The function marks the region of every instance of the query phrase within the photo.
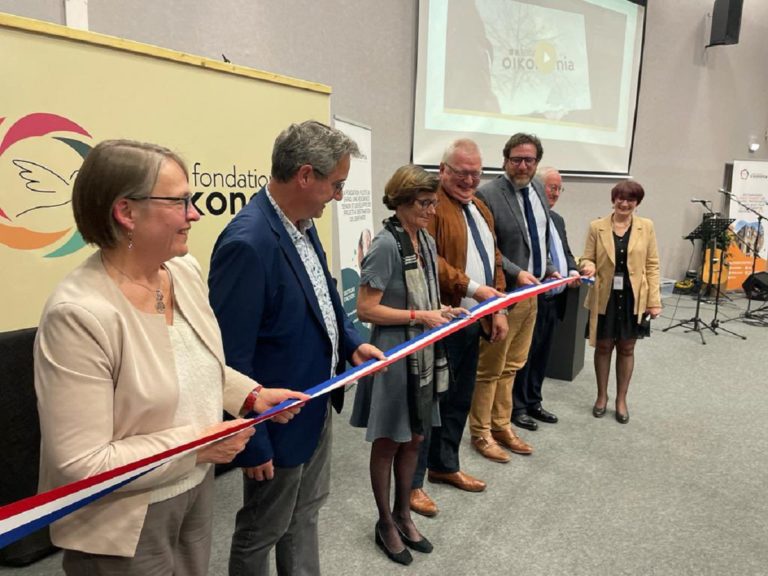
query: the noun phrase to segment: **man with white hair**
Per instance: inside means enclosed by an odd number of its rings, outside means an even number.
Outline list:
[[[539,296],[535,325],[526,363],[516,374],[514,385],[515,398],[524,398],[529,406],[541,405],[543,380],[544,380],[556,325],[564,317],[566,302],[565,286],[561,286]],[[538,169],[538,177],[542,182],[549,209],[549,256],[554,267],[561,276],[579,276],[577,264],[568,245],[564,219],[553,209],[564,189],[560,173],[554,167],[543,167]],[[540,421],[554,423],[551,419],[540,419]],[[575,281],[571,286],[579,285]]]

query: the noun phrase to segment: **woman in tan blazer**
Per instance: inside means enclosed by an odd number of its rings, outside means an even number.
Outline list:
[[[590,311],[588,328],[590,345],[595,347],[594,360],[597,384],[597,397],[592,414],[599,419],[605,414],[608,400],[608,383],[612,353],[616,347],[616,420],[625,425],[629,420],[626,397],[634,365],[634,349],[636,340],[650,335],[649,319],[656,318],[661,312],[659,258],[653,221],[633,214],[645,195],[642,186],[635,181],[625,181],[616,185],[610,193],[614,211],[611,215],[591,222],[580,267],[582,275],[596,278],[589,291],[585,305]]]
[[[191,224],[201,218],[191,202],[186,168],[180,157],[159,146],[128,141],[107,141],[96,146],[88,155],[76,179],[72,199],[75,221],[84,240],[101,248],[59,283],[45,305],[35,343],[35,382],[41,426],[40,489],[46,490],[127,464],[234,425],[222,422],[222,407],[235,416],[264,410],[289,397],[308,399],[305,395],[285,390],[261,388],[257,383],[225,366],[221,338],[196,261],[187,255],[187,237]],[[52,542],[65,549],[63,565],[66,574],[206,575],[211,540],[212,464],[229,462],[244,446],[254,429],[248,429],[166,464],[52,524]],[[275,420],[288,421],[291,412]]]

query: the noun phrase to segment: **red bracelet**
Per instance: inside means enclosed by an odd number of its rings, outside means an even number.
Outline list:
[[[412,307],[410,310],[410,316],[409,325],[411,326],[415,326],[416,322],[416,316],[415,311]]]
[[[255,401],[256,403],[257,398],[263,387],[261,385],[257,385],[249,394],[246,398],[243,405],[241,414],[246,415],[254,411]]]

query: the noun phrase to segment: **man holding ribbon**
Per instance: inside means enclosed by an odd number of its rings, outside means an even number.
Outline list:
[[[544,151],[540,141],[535,135],[517,133],[508,140],[503,150],[503,164],[504,174],[479,188],[478,195],[492,211],[507,287],[537,284],[547,277],[561,277],[548,256],[550,220],[549,208],[541,183],[533,178]],[[507,338],[499,342],[481,342],[477,381],[470,414],[470,429],[473,436],[486,436],[489,432],[498,439],[509,427],[510,420],[519,427],[536,430],[538,426],[534,419],[556,422],[556,416],[543,409],[539,399],[529,390],[517,385],[516,374],[526,363],[535,325],[537,312],[537,299],[526,299],[516,304],[509,314],[508,321],[510,328]]]
[[[357,144],[343,133],[313,120],[291,125],[278,136],[273,147],[271,180],[225,228],[214,247],[209,278],[211,303],[221,327],[227,363],[259,381],[265,387],[277,387],[286,381],[303,391],[343,371],[346,361],[356,366],[372,358],[385,359],[376,347],[363,343],[343,309],[313,222],[329,202],[341,199],[352,155],[359,154]],[[270,424],[260,427],[236,463],[244,467],[244,504],[237,514],[229,565],[229,575],[269,575],[269,551],[275,546],[278,575],[319,574],[318,515],[330,488],[331,418],[328,397],[322,396],[306,404],[291,426],[280,430]],[[343,403],[343,388],[331,393],[331,402],[338,411]]]
[[[502,294],[506,286],[501,265],[501,255],[496,246],[493,217],[487,207],[475,195],[482,173],[482,161],[479,149],[474,140],[460,139],[450,144],[444,153],[439,170],[438,208],[429,228],[437,246],[441,297],[445,305],[470,308],[478,303]],[[430,482],[447,483],[465,491],[477,492],[485,489],[485,483],[463,472],[459,462],[459,448],[470,407],[475,384],[481,328],[479,323],[474,323],[444,339],[453,376],[449,389],[440,402],[441,428],[433,428],[429,446],[428,475]],[[490,341],[503,341],[508,329],[505,310],[494,315],[487,327]],[[472,439],[475,448],[498,459],[509,458],[488,433],[485,437]],[[521,449],[530,450],[519,438],[513,437],[509,441],[519,443]],[[412,496],[412,507],[420,503]]]
[[[536,407],[541,407],[542,387],[545,376],[555,328],[559,319],[564,318],[566,301],[565,286],[560,286],[538,296],[536,320],[526,364],[517,372],[514,385],[516,410],[518,396],[524,401],[526,406],[534,410],[528,413],[536,418]],[[561,276],[579,277],[578,267],[569,247],[566,232],[564,219],[553,209],[563,190],[561,174],[553,167],[538,168],[538,176],[542,182],[549,209],[549,253],[553,266]],[[545,422],[555,423],[557,418],[548,418],[543,414],[539,419]],[[578,286],[578,279],[569,286]]]

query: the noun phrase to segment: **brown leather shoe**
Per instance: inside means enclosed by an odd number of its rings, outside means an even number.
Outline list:
[[[430,469],[428,472],[428,480],[433,483],[444,483],[449,484],[461,490],[472,492],[480,492],[486,489],[486,483],[460,471],[450,473],[448,472],[438,472]]]
[[[509,462],[510,458],[509,454],[499,446],[497,442],[491,438],[478,436],[471,436],[471,443],[475,450],[488,459],[496,462],[505,463]]]
[[[516,435],[516,434],[510,427],[503,430],[492,430],[491,435],[498,443],[515,453],[525,455],[530,455],[533,451],[533,447],[528,444]]]
[[[410,495],[410,509],[414,512],[427,517],[433,517],[437,515],[439,510],[436,504],[426,493],[423,489],[419,488],[420,489],[412,489]]]

